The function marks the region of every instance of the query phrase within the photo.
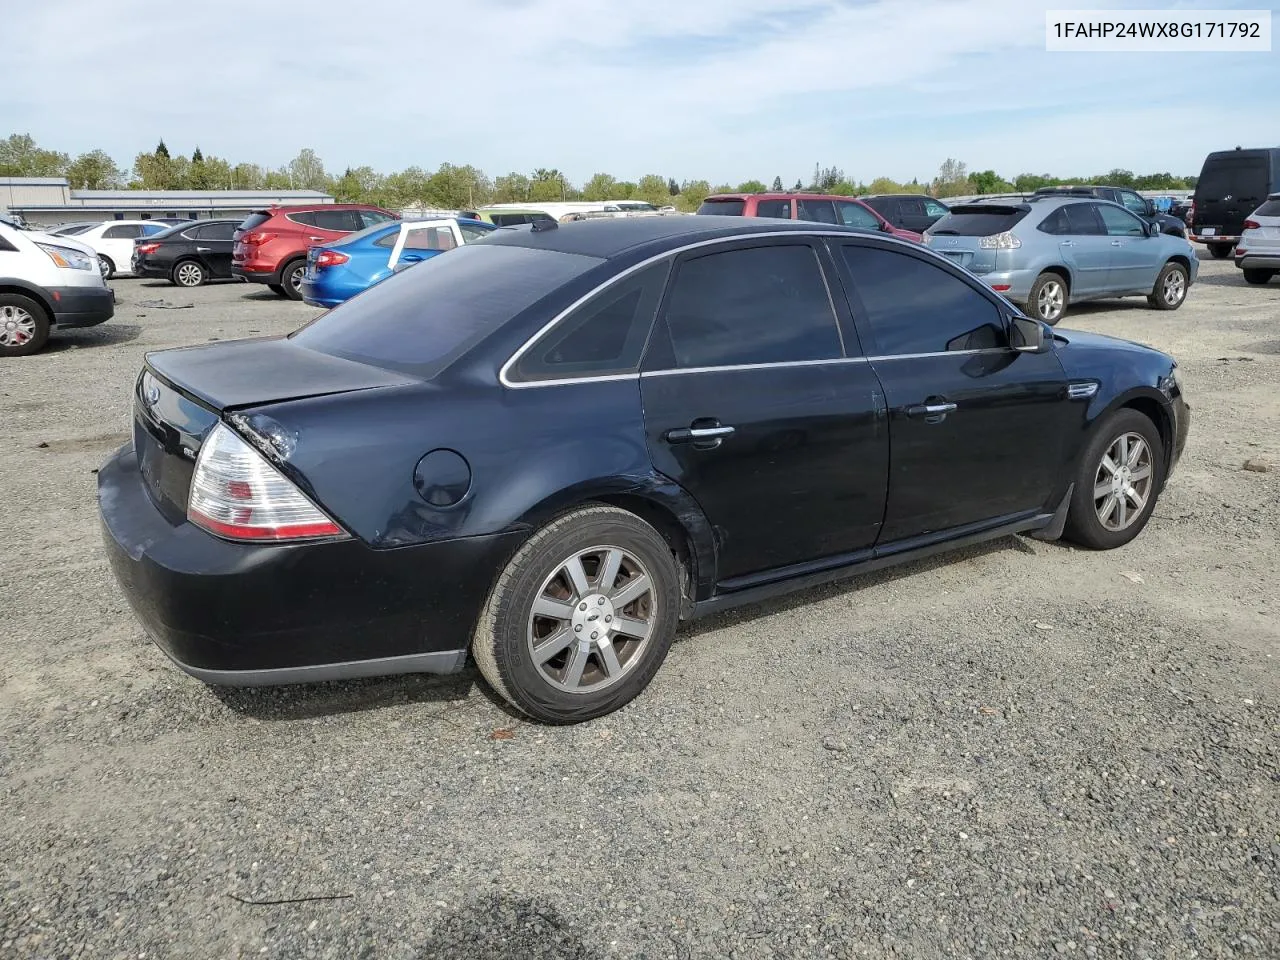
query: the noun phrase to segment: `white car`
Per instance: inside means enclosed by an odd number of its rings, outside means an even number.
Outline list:
[[[1234,252],[1234,260],[1237,267],[1242,269],[1244,278],[1248,284],[1264,285],[1280,272],[1280,193],[1272,193],[1266,201],[1245,220],[1243,231]]]
[[[129,273],[135,240],[168,230],[172,226],[148,220],[113,220],[97,223],[81,223],[64,225],[50,232],[54,235],[64,237],[71,236],[94,249],[103,278],[110,281],[115,275]]]
[[[112,318],[114,311],[114,296],[102,275],[95,250],[73,238],[21,230],[8,221],[0,219],[0,358],[33,354],[43,348],[52,329],[94,326]]]

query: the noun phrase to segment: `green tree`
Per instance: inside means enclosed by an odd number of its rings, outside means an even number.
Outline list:
[[[234,189],[247,190],[253,190],[262,189],[265,183],[265,175],[260,165],[248,163],[241,163],[236,165],[231,169],[229,179]]]
[[[675,197],[679,195],[680,191],[680,186],[674,178],[669,178],[668,183],[668,195],[671,197]]]
[[[805,188],[804,185],[800,179],[797,180],[793,187],[791,192],[795,193],[804,192]]]
[[[285,169],[290,179],[292,189],[326,191],[329,186],[329,180],[321,160],[312,148],[303,148]]]
[[[163,139],[161,139],[158,144],[154,152],[156,156],[166,159],[170,159],[170,153]]]
[[[506,203],[527,201],[530,197],[531,185],[529,178],[522,174],[513,172],[495,179],[494,186],[493,202]]]
[[[29,134],[12,134],[6,140],[0,141],[0,175],[19,177],[55,177],[64,175],[70,163],[69,155],[40,148]]]
[[[123,185],[125,174],[105,152],[99,149],[81,155],[68,165],[65,174],[71,188],[99,190],[104,189],[118,189]]]
[[[558,169],[539,168],[532,172],[530,179],[530,200],[548,202],[561,201],[567,199],[568,187],[568,181]]]
[[[690,212],[697,209],[711,192],[711,187],[707,180],[683,181],[678,201],[679,208]]]
[[[772,183],[770,190],[775,193],[781,193],[784,189],[782,180],[780,176],[775,176]]]
[[[436,207],[447,209],[458,209],[471,208],[486,203],[492,193],[492,184],[482,172],[470,165],[458,166],[444,162],[428,179],[425,190],[428,201]]]
[[[602,201],[614,199],[617,181],[613,176],[606,173],[596,173],[583,185],[582,192],[583,199],[589,201]]]
[[[966,163],[949,157],[940,167],[938,175],[932,183],[932,194],[938,197],[961,196],[976,193],[973,181],[968,176]]]
[[[1040,187],[1057,185],[1060,181],[1048,174],[1041,174],[1021,173],[1016,176],[1013,181],[1015,189],[1020,192],[1032,192]]]
[[[1135,187],[1135,178],[1133,172],[1125,169],[1115,168],[1110,171],[1102,177],[1098,179],[1103,183],[1114,186]]]
[[[752,179],[744,182],[738,185],[735,192],[746,193],[759,193],[768,192],[765,184],[761,181]]]
[[[890,194],[906,192],[903,185],[892,179],[887,177],[877,177],[870,184],[867,191],[870,194]]]
[[[977,193],[982,194],[991,194],[1012,191],[1013,185],[1003,179],[992,169],[973,173],[970,178]]]
[[[665,177],[654,174],[649,174],[641,177],[637,184],[633,197],[657,206],[663,206],[669,202],[670,195],[668,191],[668,183]]]
[[[172,158],[166,148],[162,153],[163,141],[155,151],[150,153],[139,153],[135,158],[133,166],[134,180],[130,183],[130,187],[149,190],[167,190],[184,189],[187,185],[185,181],[185,172],[189,165],[184,157]]]

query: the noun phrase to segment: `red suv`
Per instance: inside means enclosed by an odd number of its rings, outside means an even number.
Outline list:
[[[755,194],[739,193],[708,196],[696,212],[701,215],[727,215],[802,220],[834,224],[887,233],[905,239],[920,242],[923,236],[919,233],[896,227],[864,202],[854,197],[803,193],[761,193]]]
[[[297,300],[301,299],[300,282],[305,271],[308,246],[333,242],[352,232],[400,218],[396,215],[380,208],[359,204],[323,204],[280,207],[276,206],[255,212],[245,219],[235,232],[232,259],[232,274],[248,281],[267,284],[275,293]]]

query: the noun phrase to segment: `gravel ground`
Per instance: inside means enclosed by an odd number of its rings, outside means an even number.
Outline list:
[[[1171,351],[1181,360],[1194,417],[1189,448],[1147,531],[1130,547],[1103,555],[1017,538],[739,612],[686,629],[648,693],[618,714],[574,729],[540,728],[508,715],[473,673],[254,691],[214,691],[176,671],[143,635],[117,590],[99,548],[93,469],[127,436],[129,388],[146,350],[292,329],[316,311],[233,283],[186,291],[146,281],[119,280],[117,318],[98,329],[62,334],[48,352],[0,368],[0,811],[0,957],[758,958],[771,957],[1277,957],[1280,940],[1280,607],[1280,281],[1250,289],[1231,265],[1207,261],[1184,309],[1167,315],[1134,301],[1079,307],[1064,325],[1131,337]],[[1271,472],[1243,471],[1247,459],[1270,461]]]

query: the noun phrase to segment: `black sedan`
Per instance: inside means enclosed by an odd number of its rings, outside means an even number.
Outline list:
[[[132,261],[132,271],[135,276],[166,279],[178,286],[197,287],[212,279],[230,279],[234,231],[241,221],[229,220],[206,220],[177,226],[163,233],[136,241]]]
[[[154,641],[183,669],[210,684],[249,685],[461,669],[471,653],[487,681],[516,707],[545,722],[575,722],[613,711],[637,695],[658,671],[681,620],[974,542],[1020,533],[1105,549],[1124,545],[1142,530],[1185,445],[1189,416],[1172,358],[1130,342],[1047,328],[926,247],[822,224],[655,216],[509,228],[387,280],[289,335],[151,353],[135,386],[133,439],[99,471],[99,504],[111,566]]]

